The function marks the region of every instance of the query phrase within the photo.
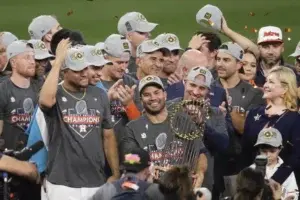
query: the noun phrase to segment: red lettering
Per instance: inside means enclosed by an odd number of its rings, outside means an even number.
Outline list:
[[[64,116],[63,118],[64,122],[68,123],[69,124],[79,124],[94,125],[99,124],[100,121],[100,117],[98,116],[79,116],[73,115],[75,116],[69,115],[68,116]]]
[[[280,36],[278,32],[274,32],[270,31],[268,32],[264,32],[264,37],[273,36],[275,36],[279,37]]]

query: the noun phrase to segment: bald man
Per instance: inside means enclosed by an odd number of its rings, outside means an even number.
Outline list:
[[[171,100],[179,97],[183,97],[184,93],[184,86],[183,82],[185,79],[188,73],[193,67],[200,66],[207,66],[208,62],[207,58],[204,54],[197,50],[192,49],[187,51],[181,56],[181,57],[178,63],[178,67],[176,71],[176,73],[180,74],[180,76],[182,80],[169,86],[166,88],[167,96],[167,100]],[[227,105],[226,91],[223,88],[214,86],[212,86],[210,92],[210,102],[212,106],[217,107],[219,107],[224,101]]]

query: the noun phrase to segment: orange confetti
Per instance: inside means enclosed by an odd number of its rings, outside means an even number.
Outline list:
[[[257,33],[259,31],[255,28],[253,28],[252,27],[251,32]]]
[[[286,28],[284,29],[286,33],[287,31],[288,33],[292,32],[292,29],[290,28]]]
[[[251,16],[255,16],[255,13],[254,12],[250,12],[249,15]]]
[[[67,12],[67,16],[69,16],[73,14],[74,13],[73,10],[71,10]]]

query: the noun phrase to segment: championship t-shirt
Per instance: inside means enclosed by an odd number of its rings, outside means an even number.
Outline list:
[[[176,136],[170,127],[169,117],[163,123],[152,123],[146,115],[142,115],[139,119],[132,121],[127,124],[126,131],[126,136],[122,143],[122,153],[130,152],[130,149],[137,147],[143,148],[149,152],[152,162],[156,164],[161,166],[172,165],[187,164],[188,161],[196,161],[205,148],[204,144],[200,138],[194,140],[188,141],[182,139]]]
[[[2,137],[5,141],[4,147],[10,149],[21,149],[26,145],[27,141],[27,137],[24,133],[28,126],[31,120],[32,115],[34,111],[35,106],[37,102],[39,87],[32,82],[28,88],[21,88],[17,86],[9,79],[4,80],[0,85],[0,120],[3,120],[3,126]]]
[[[104,171],[105,158],[104,156],[103,133],[102,129],[110,129],[112,128],[108,97],[104,90],[91,86],[87,87],[86,92],[70,93],[63,89],[62,85],[59,85],[56,97],[56,103],[51,109],[43,110],[49,134],[49,147],[47,175],[48,181],[54,184],[63,185],[76,188],[87,187],[98,187],[107,181]]]

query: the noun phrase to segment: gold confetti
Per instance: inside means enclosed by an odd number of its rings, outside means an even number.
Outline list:
[[[259,31],[255,28],[253,28],[252,27],[251,32],[257,33]]]
[[[255,13],[254,12],[250,12],[249,15],[251,16],[255,16]]]
[[[285,30],[284,28],[285,32],[289,33],[293,31],[292,30],[291,28],[285,28]]]
[[[73,14],[74,13],[73,10],[71,10],[67,12],[67,16],[69,16]]]

